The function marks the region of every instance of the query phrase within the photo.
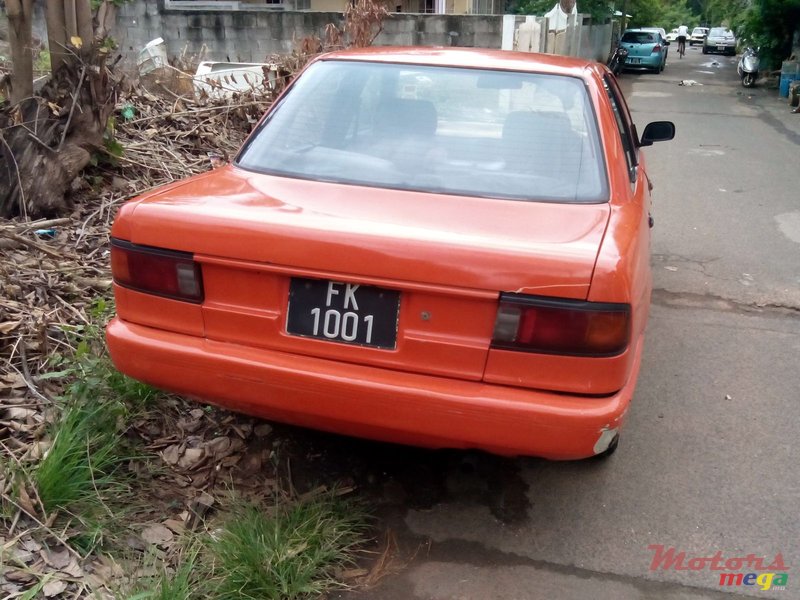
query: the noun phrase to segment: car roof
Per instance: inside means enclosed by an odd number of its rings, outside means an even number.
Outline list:
[[[400,47],[370,47],[337,51],[322,55],[314,60],[348,60],[431,66],[462,67],[520,71],[566,75],[580,77],[584,76],[586,70],[597,70],[597,63],[586,59],[547,54],[470,48]]]

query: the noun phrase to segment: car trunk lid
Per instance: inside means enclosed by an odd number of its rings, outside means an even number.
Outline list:
[[[173,249],[191,252],[203,266],[205,334],[208,338],[399,369],[474,379],[481,378],[493,330],[499,292],[506,291],[580,299],[586,298],[597,253],[608,219],[608,204],[579,205],[485,199],[359,187],[270,176],[228,167],[191,179],[184,185],[143,198],[136,206],[130,232],[132,243]],[[395,310],[390,299],[379,308],[396,337],[381,348],[365,343],[365,315],[352,310],[354,304],[369,302],[385,292],[398,292]],[[335,333],[357,320],[361,334],[349,344],[340,336],[305,335],[289,322],[290,297],[317,322],[318,335],[326,331],[326,306],[339,312],[326,332]],[[322,281],[320,289],[311,291],[309,281]],[[313,297],[323,303],[314,314]]]
[[[648,57],[653,53],[656,43],[656,39],[654,35],[643,33],[638,33],[637,36],[638,41],[622,39],[621,46],[628,50],[628,54],[629,58],[643,58]]]

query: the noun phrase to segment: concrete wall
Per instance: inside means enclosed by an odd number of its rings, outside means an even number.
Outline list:
[[[207,60],[262,61],[271,55],[291,52],[296,41],[313,34],[323,37],[325,28],[330,22],[341,26],[343,17],[341,13],[327,12],[294,12],[255,10],[222,11],[204,10],[165,9],[162,0],[133,0],[122,5],[119,10],[114,35],[127,61],[134,62],[141,48],[150,40],[161,37],[165,40],[169,57],[185,54]],[[376,45],[399,45],[450,46],[500,48],[502,35],[502,15],[439,15],[393,14],[385,21],[384,30],[376,40]]]
[[[581,36],[581,44],[579,56],[589,59],[604,62],[608,59],[612,48],[613,30],[613,25],[610,23],[602,25],[594,25],[582,29]]]
[[[514,49],[527,52],[544,52],[584,58],[604,62],[609,55],[612,37],[612,23],[593,25],[589,17],[580,14],[576,16],[570,15],[566,29],[555,31],[550,29],[550,20],[544,17],[526,16],[506,17],[506,28],[515,27],[515,33],[512,40],[507,37],[504,41],[503,49]]]

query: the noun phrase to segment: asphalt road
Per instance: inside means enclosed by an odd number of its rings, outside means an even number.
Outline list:
[[[791,115],[775,89],[744,90],[737,82],[734,57],[704,56],[696,46],[680,61],[673,45],[667,69],[661,74],[624,74],[623,85],[640,131],[650,120],[669,119],[677,124],[676,140],[647,149],[648,164],[655,186],[653,258],[655,289],[644,362],[632,411],[617,454],[605,462],[557,463],[530,459],[504,460],[476,453],[414,451],[372,444],[315,441],[319,457],[372,487],[381,516],[391,532],[393,560],[376,588],[341,596],[366,600],[637,599],[641,598],[690,599],[735,597],[800,598],[800,443],[800,170],[800,115]],[[762,590],[757,586],[720,587],[718,570],[651,570],[653,544],[698,557],[764,557],[768,564],[780,552],[789,574],[785,590]],[[702,85],[679,86],[680,80],[693,80]]]

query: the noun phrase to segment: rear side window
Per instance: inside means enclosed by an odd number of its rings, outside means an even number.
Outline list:
[[[656,34],[647,32],[625,32],[622,38],[622,42],[631,43],[642,44],[651,43],[655,43],[656,39]]]
[[[638,163],[637,146],[635,137],[627,108],[615,83],[609,78],[604,78],[604,84],[607,95],[614,114],[621,142],[625,152],[629,176],[632,183],[636,181],[636,167]]]
[[[604,202],[608,197],[604,158],[600,148],[596,120],[583,80],[571,77],[515,72],[348,61],[321,61],[309,68],[245,146],[236,163],[245,168],[282,176],[397,189],[509,199],[563,202]]]

